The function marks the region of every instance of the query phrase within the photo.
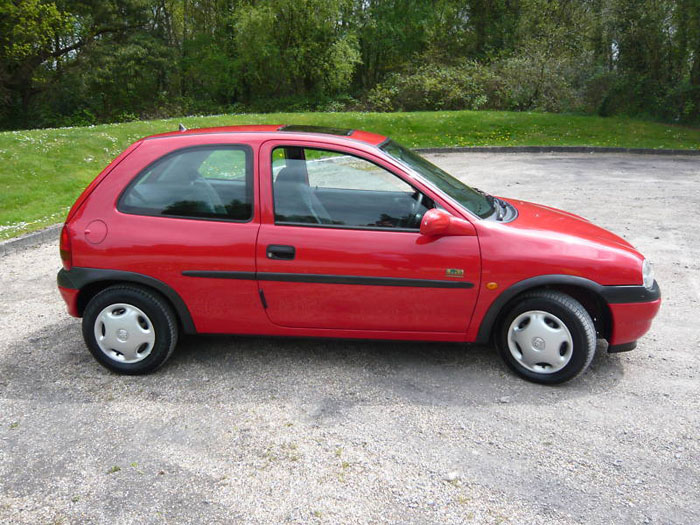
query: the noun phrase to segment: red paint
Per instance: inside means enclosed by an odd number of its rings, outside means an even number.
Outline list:
[[[512,200],[519,217],[509,223],[478,219],[406,172],[403,167],[377,147],[386,137],[360,131],[344,136],[275,131],[281,126],[239,126],[167,133],[139,141],[126,150],[91,183],[72,208],[65,225],[74,267],[120,270],[151,276],[172,288],[186,303],[198,332],[457,341],[474,341],[491,304],[512,285],[531,277],[554,274],[583,277],[601,285],[641,285],[642,256],[625,240],[575,215],[523,201]],[[443,207],[447,211],[432,210],[424,215],[421,227],[426,233],[275,225],[273,212],[270,153],[279,144],[331,149],[360,156],[398,175]],[[254,151],[254,212],[251,222],[240,223],[132,215],[116,211],[117,198],[129,183],[146,165],[179,148],[208,144],[248,144]],[[181,272],[191,270],[287,274],[306,274],[470,282],[473,288],[408,287],[188,277]],[[613,321],[611,344],[619,344],[640,338],[648,329],[661,301],[610,305]],[[268,259],[265,248],[271,244],[295,246],[297,254],[293,260]],[[59,289],[72,315],[78,316],[77,290]],[[106,223],[103,240],[95,245],[95,220]],[[490,291],[481,283],[498,282],[498,287]],[[268,307],[263,309],[259,291],[263,291]]]
[[[70,315],[75,317],[79,317],[79,313],[77,303],[78,298],[79,294],[79,290],[72,289],[59,286],[58,288],[61,295],[67,307],[67,311]]]
[[[642,285],[641,269],[643,256],[622,239],[614,234],[572,214],[551,208],[517,200],[506,199],[518,209],[518,217],[510,223],[479,221],[473,223],[477,229],[481,248],[482,264],[482,282],[498,282],[498,288],[494,290],[484,289],[474,312],[474,318],[467,333],[467,341],[476,339],[481,320],[497,297],[511,286],[523,280],[541,275],[571,275],[588,279],[602,285]]]
[[[647,333],[651,326],[652,321],[660,309],[661,299],[646,303],[611,304],[610,308],[613,320],[613,327],[611,340],[609,342],[610,345],[619,345],[635,341]]]
[[[63,268],[68,271],[72,268],[72,256],[71,239],[68,226],[69,225],[65,224],[62,229],[60,237],[60,243],[59,250]]]
[[[476,231],[473,225],[465,220],[452,216],[443,210],[435,209],[430,209],[424,215],[421,221],[420,228],[420,233],[425,236],[432,237],[447,235],[452,236],[472,236],[476,235]]]
[[[382,135],[377,134],[360,130],[354,130],[350,137],[355,140],[361,141],[373,145],[378,145],[385,141],[387,137]]]

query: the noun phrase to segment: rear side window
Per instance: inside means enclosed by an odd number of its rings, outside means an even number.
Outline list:
[[[125,213],[144,215],[238,221],[249,221],[253,215],[252,166],[252,150],[246,146],[217,145],[191,148],[171,153],[154,162],[132,181],[119,200],[118,209]]]

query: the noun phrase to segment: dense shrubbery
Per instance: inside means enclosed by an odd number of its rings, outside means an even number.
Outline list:
[[[558,64],[536,62],[525,57],[515,56],[486,65],[475,62],[460,66],[444,66],[430,65],[424,66],[411,73],[394,73],[370,91],[366,99],[366,108],[378,111],[392,111],[482,109],[537,110],[556,112],[582,110],[578,94]]]
[[[679,122],[700,123],[700,12],[696,0],[598,0],[586,2],[547,0],[206,0],[105,0],[98,2],[67,0],[24,0],[0,3],[0,128],[88,124],[187,114],[287,111],[499,109],[634,115]]]
[[[485,107],[489,99],[489,93],[493,88],[493,76],[489,69],[476,62],[471,62],[462,66],[425,65],[410,74],[393,73],[369,92],[367,102],[369,108],[379,111],[447,110],[469,109],[476,110]]]

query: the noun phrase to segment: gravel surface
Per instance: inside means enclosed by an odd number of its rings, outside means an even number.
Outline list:
[[[168,365],[148,377],[122,377],[108,373],[93,360],[82,343],[79,322],[67,315],[54,283],[59,264],[57,246],[46,245],[0,258],[0,523],[524,523],[700,523],[700,221],[700,158],[569,154],[432,154],[439,165],[486,191],[565,208],[625,236],[653,261],[665,302],[652,330],[633,352],[607,356],[600,346],[590,370],[579,379],[559,387],[537,386],[511,375],[491,348],[437,343],[366,342],[227,337],[184,338]]]

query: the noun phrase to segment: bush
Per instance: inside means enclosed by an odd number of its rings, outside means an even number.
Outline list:
[[[616,81],[616,73],[608,71],[600,71],[589,78],[585,83],[582,92],[584,111],[588,113],[595,113],[601,116],[609,116],[610,108],[608,98],[611,91]]]
[[[520,111],[537,110],[553,112],[565,111],[575,109],[579,106],[577,94],[569,80],[572,76],[571,71],[574,67],[568,60],[542,56],[536,53],[532,55],[516,55],[494,63],[492,67],[494,74],[498,80],[498,89],[499,109],[516,110]]]
[[[486,64],[471,61],[459,66],[425,65],[410,73],[393,73],[369,92],[366,99],[368,109],[379,111],[453,110],[502,109],[523,111],[536,110],[557,112],[581,109],[580,90],[575,89],[570,80],[577,76],[573,70],[577,67],[570,60],[534,55],[517,55]]]
[[[410,73],[395,73],[388,76],[384,82],[380,83],[368,93],[366,101],[369,109],[379,111],[399,111],[481,109],[489,105],[488,93],[494,83],[493,76],[487,67],[476,62],[469,62],[459,66],[425,65]]]

